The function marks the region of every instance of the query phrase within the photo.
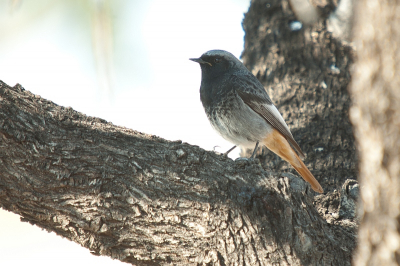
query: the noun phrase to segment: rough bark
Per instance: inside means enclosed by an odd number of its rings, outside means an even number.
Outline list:
[[[350,261],[353,235],[341,227],[330,224],[320,217],[312,203],[313,193],[301,179],[288,173],[279,175],[263,169],[258,160],[235,160],[184,143],[172,142],[114,125],[98,118],[88,117],[69,108],[64,108],[30,93],[17,84],[13,89],[0,81],[0,207],[21,215],[23,220],[72,240],[91,250],[93,254],[109,256],[136,265],[166,265],[183,263],[193,265],[315,265],[322,264],[344,265]]]
[[[399,2],[393,1],[362,0],[358,2],[354,32],[354,39],[357,43],[357,59],[351,90],[354,104],[351,110],[351,120],[355,127],[356,138],[360,155],[360,183],[362,183],[360,212],[362,216],[359,233],[359,245],[355,256],[354,265],[400,265],[400,236],[399,232],[400,206],[400,102],[399,94],[400,82],[400,29]]]

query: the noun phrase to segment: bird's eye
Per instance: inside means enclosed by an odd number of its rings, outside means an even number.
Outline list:
[[[215,58],[214,61],[214,63],[218,63],[222,60],[219,58]]]

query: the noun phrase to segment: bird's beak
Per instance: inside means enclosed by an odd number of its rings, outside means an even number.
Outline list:
[[[212,64],[203,60],[200,58],[190,58],[190,60],[201,64],[207,64],[211,66],[212,66]]]

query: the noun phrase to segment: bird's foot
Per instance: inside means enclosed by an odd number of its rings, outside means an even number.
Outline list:
[[[228,150],[228,151],[223,154],[226,158],[230,152],[237,147],[235,146],[237,145],[234,146]]]
[[[257,141],[254,149],[252,154],[250,158],[253,158],[254,160],[256,153],[259,143],[259,141]]]

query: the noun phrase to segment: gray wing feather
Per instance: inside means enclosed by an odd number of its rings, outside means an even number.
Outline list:
[[[290,131],[283,118],[277,109],[272,103],[266,92],[262,93],[258,90],[253,91],[249,91],[237,90],[238,94],[245,104],[247,104],[250,108],[261,116],[277,130],[284,136],[295,149],[299,154],[299,156],[303,159],[305,156],[300,147],[294,139]]]

